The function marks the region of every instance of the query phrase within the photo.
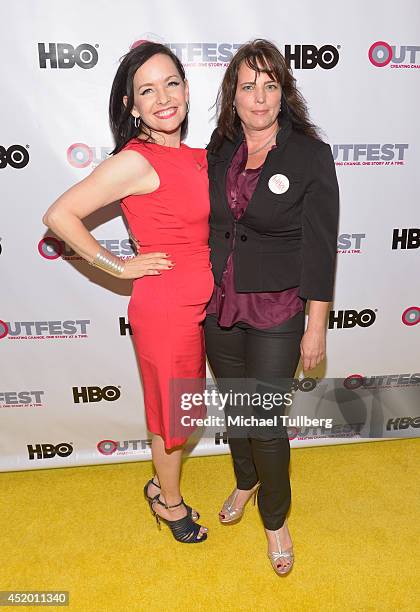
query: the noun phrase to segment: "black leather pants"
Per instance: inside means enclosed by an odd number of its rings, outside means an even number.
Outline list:
[[[207,315],[204,325],[207,357],[220,391],[224,379],[235,379],[252,378],[269,383],[279,378],[290,379],[294,377],[300,356],[300,342],[304,331],[305,319],[304,310],[280,325],[263,330],[257,329],[245,323],[240,322],[229,328],[223,328],[219,326],[215,315]],[[265,528],[275,530],[282,526],[290,506],[291,494],[289,475],[290,445],[285,428],[283,437],[257,434],[245,437],[228,437],[238,489],[251,489],[257,482],[261,483],[258,493],[258,505]]]

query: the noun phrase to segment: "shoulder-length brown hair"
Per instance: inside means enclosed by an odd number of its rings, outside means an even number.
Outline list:
[[[227,68],[216,99],[216,107],[218,120],[216,136],[209,147],[216,150],[226,138],[232,141],[236,139],[241,125],[240,120],[233,106],[236,93],[239,67],[243,61],[257,74],[264,72],[268,74],[270,78],[278,82],[282,89],[281,108],[279,119],[287,117],[295,130],[320,140],[318,129],[310,120],[305,100],[296,87],[296,81],[281,52],[274,44],[265,39],[256,39],[241,46],[232,59]]]

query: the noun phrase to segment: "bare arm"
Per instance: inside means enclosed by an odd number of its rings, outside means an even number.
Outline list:
[[[49,227],[87,261],[92,262],[99,251],[114,261],[119,259],[102,247],[84,225],[82,219],[96,210],[111,203],[134,193],[148,193],[153,190],[155,172],[147,160],[134,151],[123,151],[101,163],[90,175],[72,187],[57,199],[46,212],[43,218],[43,223]],[[136,278],[147,274],[158,273],[162,269],[169,269],[168,262],[164,253],[150,253],[145,255],[139,255],[131,260],[124,262],[124,271],[120,278]]]
[[[327,315],[329,311],[330,302],[310,300],[309,303],[309,312],[307,330],[322,333],[326,332],[327,319]]]

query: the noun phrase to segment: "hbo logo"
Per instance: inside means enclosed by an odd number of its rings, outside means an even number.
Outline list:
[[[324,69],[330,69],[335,67],[339,60],[339,53],[336,47],[329,45],[324,45],[318,49],[315,45],[294,45],[293,51],[291,45],[285,45],[285,59],[289,66],[293,65],[294,68],[299,69],[313,69],[319,66]]]
[[[67,69],[72,68],[76,65],[84,69],[89,69],[94,67],[98,61],[98,53],[95,47],[87,43],[81,44],[75,48],[72,45],[64,43],[49,43],[47,49],[45,43],[38,43],[39,65],[43,69],[47,68],[47,62],[49,62],[49,67],[54,68]]]
[[[110,401],[117,401],[120,397],[121,393],[118,387],[112,386],[107,386],[101,389],[102,388],[95,386],[90,387],[72,387],[74,402],[79,403],[98,402],[103,400]]]
[[[26,148],[20,145],[11,145],[7,150],[4,146],[0,146],[0,169],[4,168],[8,165],[16,169],[20,169],[25,167],[29,161],[29,154]]]
[[[302,379],[293,379],[291,389],[297,391],[297,390],[305,392],[307,392],[311,391],[316,387],[317,383],[316,379],[306,377]]]
[[[67,443],[60,443],[56,445],[50,444],[45,444],[27,445],[28,451],[29,460],[40,459],[52,458],[57,455],[61,457],[67,457],[73,452],[73,448],[71,444]]]
[[[367,327],[371,326],[376,321],[376,315],[374,311],[370,309],[365,309],[359,312],[355,310],[347,310],[331,311],[329,317],[329,329],[338,328],[352,328],[356,326]]]
[[[409,228],[399,229],[397,228],[393,230],[392,249],[416,249],[420,247],[420,228]]]
[[[395,430],[407,429],[410,427],[416,428],[420,428],[420,417],[401,417],[397,418],[388,420],[386,428],[388,430],[394,429]]]

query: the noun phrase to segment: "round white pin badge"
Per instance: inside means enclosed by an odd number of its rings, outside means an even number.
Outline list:
[[[290,184],[289,180],[286,175],[280,174],[276,174],[270,177],[268,182],[268,186],[271,191],[276,194],[283,194],[288,191]]]

